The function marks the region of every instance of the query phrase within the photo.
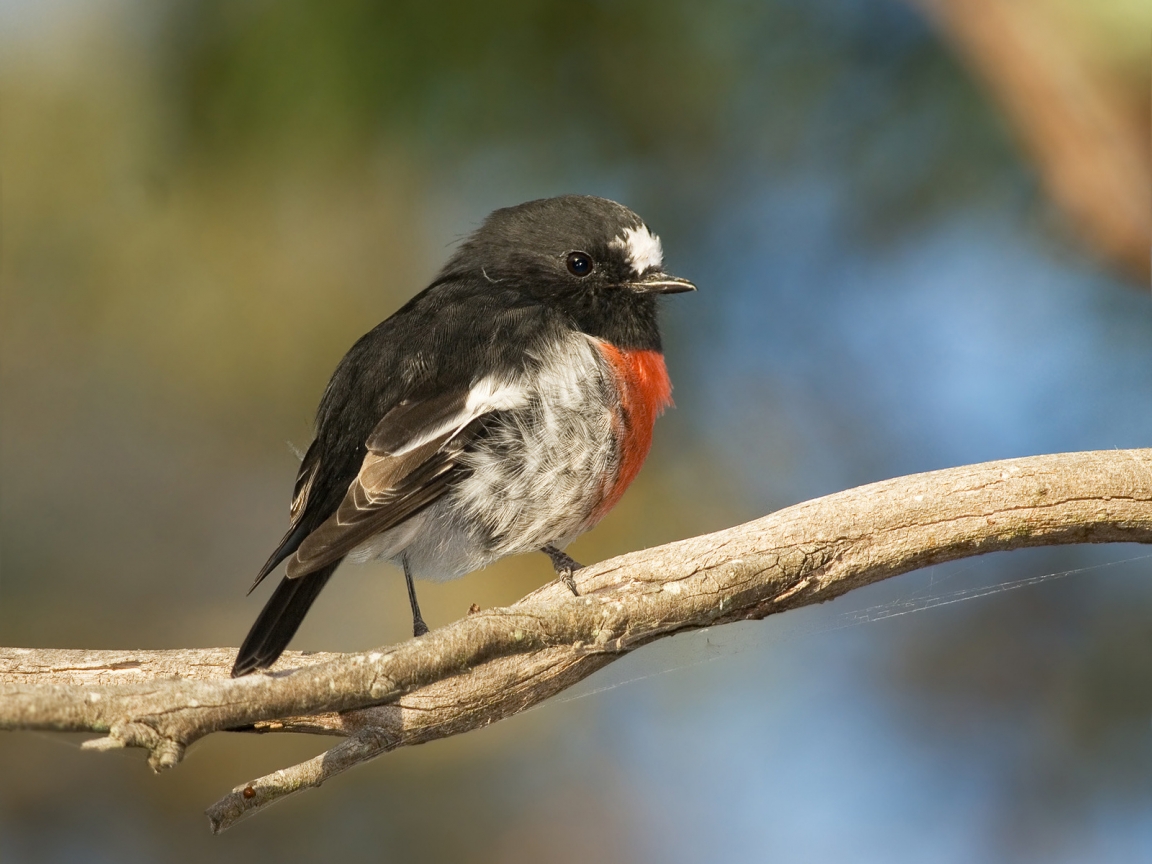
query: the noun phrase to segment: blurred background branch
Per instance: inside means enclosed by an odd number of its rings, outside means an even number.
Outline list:
[[[924,11],[992,93],[1037,166],[1047,191],[1065,213],[1075,232],[1106,262],[1148,288],[1152,252],[1152,118],[1146,30],[1132,27],[1112,3],[1085,3],[1045,0],[909,0]],[[1116,46],[1134,39],[1143,47],[1134,54],[1116,50]]]

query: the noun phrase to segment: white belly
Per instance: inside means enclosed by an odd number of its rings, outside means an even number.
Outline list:
[[[413,577],[440,581],[456,578],[507,556],[537,550],[550,543],[562,548],[589,527],[590,517],[605,489],[605,478],[615,475],[619,453],[614,432],[614,413],[618,398],[611,372],[592,340],[576,333],[564,346],[541,359],[536,386],[528,389],[540,394],[524,407],[499,414],[500,422],[468,450],[463,461],[471,473],[448,494],[408,521],[362,545],[348,557],[355,562],[380,557],[407,560]]]

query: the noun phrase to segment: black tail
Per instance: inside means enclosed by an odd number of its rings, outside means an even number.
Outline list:
[[[258,669],[269,667],[276,661],[292,639],[310,607],[340,562],[338,561],[314,572],[294,579],[284,578],[269,599],[239,650],[232,672],[232,677],[239,677]]]

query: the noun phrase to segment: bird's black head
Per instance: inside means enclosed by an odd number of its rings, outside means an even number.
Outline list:
[[[661,242],[635,213],[616,202],[591,196],[570,195],[532,201],[493,212],[448,262],[439,279],[478,280],[516,290],[566,313],[579,329],[625,347],[659,347],[655,302],[656,295],[696,290],[691,282],[664,273]]]

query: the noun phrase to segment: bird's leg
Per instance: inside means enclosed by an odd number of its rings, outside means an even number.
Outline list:
[[[571,591],[574,596],[580,596],[573,577],[574,572],[584,566],[578,563],[564,552],[549,544],[540,549],[544,554],[548,555],[559,578]]]
[[[429,629],[422,618],[415,592],[414,584],[406,556],[403,556],[402,561],[413,619],[413,629],[414,637],[420,637],[428,633]]]

